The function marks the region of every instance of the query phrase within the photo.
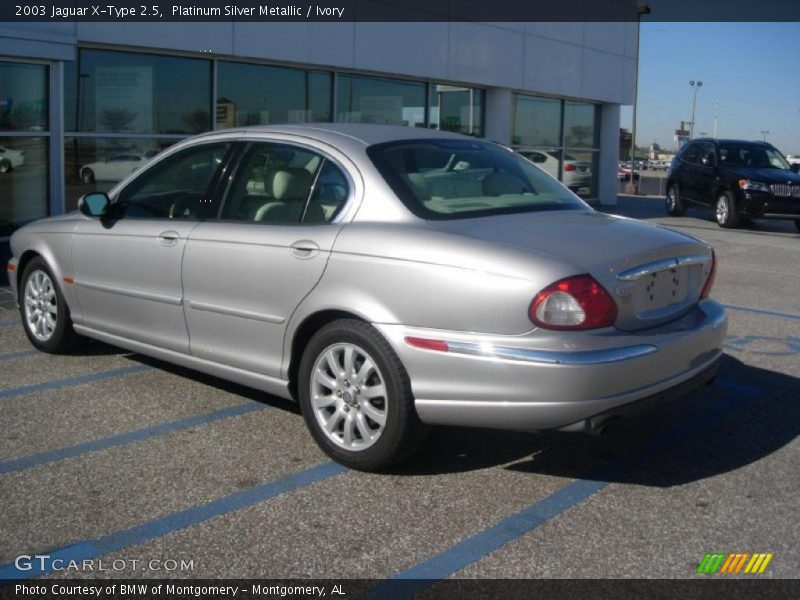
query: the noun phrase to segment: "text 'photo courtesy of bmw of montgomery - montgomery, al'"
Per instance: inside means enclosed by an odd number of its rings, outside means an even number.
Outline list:
[[[14,232],[9,273],[28,339],[43,352],[68,352],[88,337],[298,401],[313,437],[328,455],[353,468],[378,471],[411,456],[433,424],[523,430],[598,431],[610,419],[655,400],[669,400],[714,379],[728,324],[723,307],[710,298],[716,260],[709,244],[665,227],[596,212],[533,162],[495,143],[443,132],[380,125],[324,124],[242,128],[200,135],[172,146],[124,179],[109,192],[84,195],[76,212],[34,222]]]

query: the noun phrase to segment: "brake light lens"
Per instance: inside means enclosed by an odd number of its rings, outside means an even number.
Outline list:
[[[709,297],[715,281],[717,268],[716,259],[715,253],[712,248],[712,259],[710,272],[706,281],[703,288],[701,295],[701,300]]]
[[[612,326],[616,320],[618,311],[615,301],[605,289],[591,275],[585,274],[570,277],[557,281],[541,291],[536,295],[529,309],[529,317],[534,324],[545,329],[562,330],[585,330]]]
[[[566,163],[564,166],[564,171],[570,172],[576,170],[576,166],[572,163]]]

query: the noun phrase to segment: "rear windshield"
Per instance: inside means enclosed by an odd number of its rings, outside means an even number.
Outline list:
[[[412,140],[379,144],[367,148],[367,153],[379,171],[398,196],[415,215],[426,219],[456,219],[508,213],[562,210],[584,210],[588,207],[555,179],[526,159],[497,145],[479,141],[478,140]]]

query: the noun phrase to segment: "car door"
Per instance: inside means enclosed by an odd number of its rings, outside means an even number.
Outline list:
[[[342,226],[338,219],[352,194],[352,185],[346,171],[328,157],[307,148],[283,143],[254,142],[248,145],[228,186],[219,220],[200,223],[190,234],[183,262],[185,312],[190,338],[190,351],[194,355],[273,377],[280,377],[284,333],[289,319],[300,302],[314,287],[322,275],[335,239]]]
[[[698,201],[699,192],[698,173],[698,165],[700,161],[700,148],[698,143],[690,143],[681,157],[680,173],[679,184],[682,198],[693,202]]]
[[[82,323],[88,327],[127,338],[182,352],[188,352],[188,335],[183,313],[183,293],[181,281],[181,260],[189,234],[210,207],[208,190],[231,145],[227,143],[211,143],[185,148],[166,157],[145,171],[116,194],[106,219],[87,219],[78,225],[72,248],[74,276]]]
[[[710,142],[702,142],[698,144],[699,160],[695,167],[696,172],[695,181],[695,200],[705,205],[711,205],[714,201],[715,182],[717,159],[715,145]]]

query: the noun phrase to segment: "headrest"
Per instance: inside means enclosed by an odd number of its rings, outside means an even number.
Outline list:
[[[490,173],[483,179],[482,186],[484,195],[489,196],[498,196],[504,194],[520,194],[524,192],[525,188],[522,182],[517,178],[507,173]]]
[[[312,177],[310,173],[303,168],[288,168],[286,169],[277,171],[273,174],[270,189],[273,198],[277,200],[302,200],[306,198],[310,189],[312,181]]]

